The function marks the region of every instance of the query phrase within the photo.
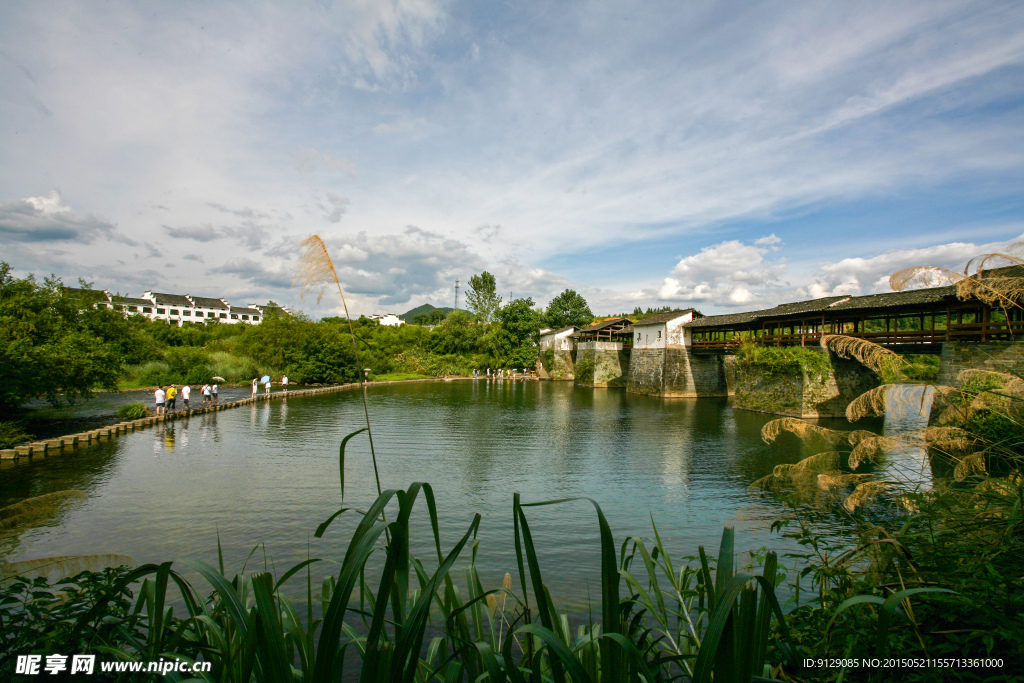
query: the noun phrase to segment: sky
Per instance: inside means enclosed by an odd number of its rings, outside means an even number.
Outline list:
[[[227,298],[235,306],[274,300],[317,317],[340,313],[340,299],[329,291],[319,305],[291,286],[301,240],[317,233],[328,246],[353,314],[401,313],[423,303],[452,306],[455,285],[485,270],[494,273],[502,299],[530,296],[540,307],[566,288],[576,289],[599,315],[663,305],[725,314],[820,296],[888,292],[888,274],[907,266],[934,265],[961,270],[969,258],[1024,242],[1024,2],[704,2],[353,0],[346,2],[6,2],[0,3],[0,257],[18,274],[51,275],[136,297],[146,290]]]

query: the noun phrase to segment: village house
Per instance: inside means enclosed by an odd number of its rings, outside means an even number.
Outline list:
[[[682,310],[661,313],[646,317],[633,325],[633,349],[662,349],[674,346],[690,346],[691,340],[691,332],[685,326],[696,317],[703,317],[694,309],[690,308]]]
[[[374,314],[366,317],[369,319],[378,321],[381,326],[397,326],[405,324],[405,321],[400,318],[396,315],[391,313],[387,313],[383,314]]]
[[[220,299],[187,295],[193,305],[195,313],[193,322],[229,322],[229,305],[224,299]]]

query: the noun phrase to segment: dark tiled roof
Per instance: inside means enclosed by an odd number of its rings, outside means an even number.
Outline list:
[[[238,314],[261,315],[259,311],[256,309],[245,307],[239,307],[231,306],[229,311],[233,314]]]
[[[577,339],[585,336],[589,336],[596,333],[618,325],[628,324],[632,324],[632,321],[626,318],[611,318],[593,324],[578,330],[570,336]]]
[[[769,320],[810,314],[825,314],[835,311],[868,311],[901,307],[919,306],[940,303],[956,296],[956,287],[948,286],[860,296],[833,296],[799,302],[781,304],[773,308],[741,313],[706,317],[686,324],[688,328],[724,327],[745,325],[758,320]]]
[[[635,329],[635,325],[628,325],[620,330],[613,333],[613,335],[631,336]]]
[[[686,328],[698,328],[741,325],[749,323],[755,320],[764,311],[755,311],[739,313],[702,317],[686,323]]]
[[[581,329],[580,332],[583,333],[598,331],[623,322],[631,325],[632,321],[626,318],[611,318],[606,320],[598,322]]]
[[[695,318],[700,316],[701,314],[692,308],[680,310],[665,312],[652,315],[635,323],[636,326],[645,325],[649,325],[668,322],[691,312],[693,313]]]
[[[952,286],[929,288],[899,292],[893,292],[855,297],[851,297],[833,304],[829,309],[836,310],[887,308],[900,306],[923,305],[943,302],[949,298],[956,298],[956,287]]]
[[[146,299],[129,297],[114,296],[111,301],[116,305],[152,306],[153,304],[150,300]]]
[[[162,304],[186,307],[192,307],[192,304],[186,296],[153,292],[152,296],[158,304]]]
[[[229,306],[222,301],[223,300],[207,297],[190,296],[189,298],[193,301],[195,306],[206,308],[227,310]]]

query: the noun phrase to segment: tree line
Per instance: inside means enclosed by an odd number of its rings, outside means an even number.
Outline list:
[[[107,308],[96,308],[56,278],[14,277],[8,264],[0,262],[0,365],[7,371],[0,387],[0,420],[13,418],[26,402],[43,397],[55,406],[89,396],[92,390],[175,383],[202,383],[220,375],[230,382],[246,382],[255,376],[287,374],[293,383],[337,383],[357,380],[366,368],[375,376],[394,374],[428,376],[470,373],[473,369],[533,367],[537,360],[538,331],[543,325],[555,328],[588,324],[595,318],[584,298],[571,289],[561,293],[544,309],[536,307],[532,298],[517,298],[503,304],[494,276],[487,272],[472,276],[467,294],[467,309],[428,319],[433,324],[386,327],[364,317],[352,322],[361,368],[357,366],[352,335],[345,319],[328,317],[316,322],[302,314],[270,313],[260,325],[207,325],[187,323],[180,327]],[[79,282],[87,290],[91,283]]]

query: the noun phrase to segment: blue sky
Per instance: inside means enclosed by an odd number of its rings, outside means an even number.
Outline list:
[[[568,286],[584,294],[598,313],[662,305],[694,306],[707,313],[752,309],[814,296],[884,292],[892,270],[925,263],[960,268],[968,258],[1024,239],[1024,5],[1018,2],[517,2],[362,1],[331,3],[177,3],[6,2],[0,5],[0,257],[20,272],[51,273],[136,296],[146,289],[226,297],[241,304],[272,299],[320,316],[337,312],[333,300],[302,302],[290,285],[299,241],[313,232],[326,239],[355,313],[401,312],[425,302],[450,306],[453,283],[486,269],[495,274],[501,295],[532,296],[540,305]]]

